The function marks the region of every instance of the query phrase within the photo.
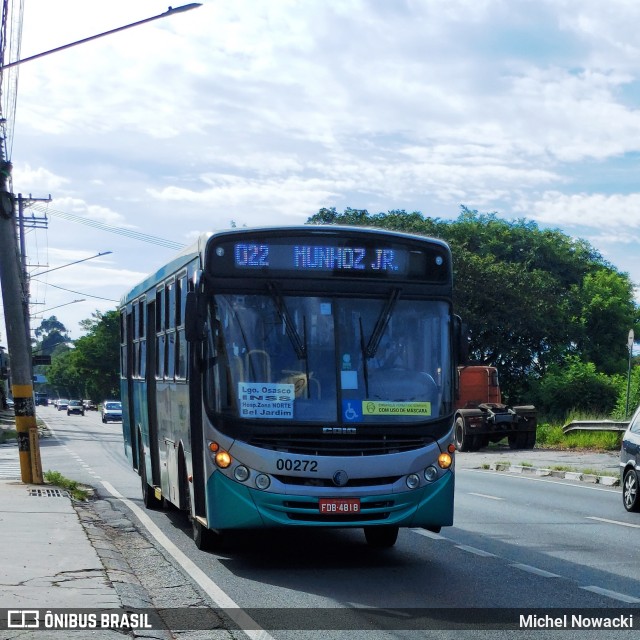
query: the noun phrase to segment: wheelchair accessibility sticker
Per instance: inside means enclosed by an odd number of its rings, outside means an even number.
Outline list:
[[[362,420],[362,405],[361,401],[343,400],[342,403],[342,414],[344,422],[358,422]]]

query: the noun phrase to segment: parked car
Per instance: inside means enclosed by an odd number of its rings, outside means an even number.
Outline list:
[[[122,421],[122,406],[120,401],[109,400],[105,400],[102,404],[101,412],[102,422],[106,423],[110,421]]]
[[[67,407],[67,415],[76,414],[84,416],[85,412],[84,406],[81,400],[70,400]]]
[[[620,457],[620,463],[623,503],[626,510],[632,512],[640,512],[640,479],[638,475],[638,470],[640,467],[640,406],[633,416],[623,436]]]
[[[69,402],[68,399],[61,399],[59,398],[56,402],[57,411],[66,410]]]

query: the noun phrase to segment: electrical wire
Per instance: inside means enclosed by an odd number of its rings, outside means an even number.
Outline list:
[[[73,222],[86,225],[94,228],[124,236],[133,239],[171,249],[180,250],[187,245],[183,243],[180,243],[156,236],[151,235],[129,229],[113,226],[99,221],[86,218],[54,209],[44,205],[34,204],[31,208],[41,213],[48,214]]]

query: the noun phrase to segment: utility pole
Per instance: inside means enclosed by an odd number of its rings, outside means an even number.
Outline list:
[[[42,484],[43,480],[34,402],[30,337],[26,330],[28,326],[28,309],[25,313],[26,295],[25,284],[21,275],[21,263],[17,245],[15,211],[15,198],[7,189],[12,165],[3,158],[0,161],[0,277],[4,307],[8,350],[11,356],[11,369],[12,391],[15,404],[16,425],[22,483]]]

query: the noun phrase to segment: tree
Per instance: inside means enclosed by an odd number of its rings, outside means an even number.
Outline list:
[[[71,396],[89,398],[99,401],[106,398],[119,396],[119,317],[117,311],[113,310],[103,314],[97,310],[91,318],[84,320],[80,323],[86,334],[74,342],[74,348],[66,353],[55,354],[48,372],[49,384]]]
[[[54,315],[47,319],[43,319],[38,327],[34,331],[35,336],[39,340],[34,351],[44,355],[51,355],[56,347],[62,344],[68,346],[71,341],[66,328]]]
[[[505,221],[494,213],[484,214],[462,207],[459,217],[452,221],[426,217],[419,212],[393,210],[386,213],[370,214],[365,210],[348,208],[341,214],[334,208],[322,209],[308,220],[312,224],[340,224],[376,227],[414,233],[444,239],[452,248],[454,272],[454,306],[470,328],[471,352],[474,360],[499,367],[503,393],[510,402],[526,401],[529,387],[553,366],[562,366],[568,356],[576,356],[584,363],[592,362],[598,371],[622,374],[625,370],[624,347],[628,330],[639,325],[640,316],[633,299],[633,288],[626,274],[621,274],[584,240],[571,238],[558,230],[540,230],[536,223],[525,219]]]

